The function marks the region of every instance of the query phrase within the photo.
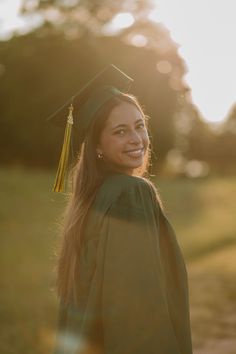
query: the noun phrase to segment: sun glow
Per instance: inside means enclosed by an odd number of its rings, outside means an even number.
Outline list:
[[[194,102],[205,119],[210,122],[221,122],[226,116],[231,107],[236,100],[236,43],[235,39],[236,27],[235,15],[236,11],[236,4],[235,0],[227,0],[227,2],[219,0],[200,0],[196,1],[190,0],[155,0],[156,8],[150,15],[151,20],[163,23],[170,31],[171,37],[180,45],[179,52],[182,57],[186,62],[188,68],[188,72],[185,78],[192,90],[192,97]]]
[[[21,6],[22,0],[1,0],[0,3],[0,40],[7,40],[11,38],[13,32],[16,31],[21,34],[23,34],[42,23],[42,19],[40,15],[30,16],[24,18],[19,14]]]
[[[21,0],[12,0],[8,1],[6,0],[2,0],[0,3],[0,18],[1,36],[2,34],[3,38],[5,33],[6,37],[10,36],[10,32],[15,29],[21,27],[22,23],[22,22],[18,15],[21,3]]]

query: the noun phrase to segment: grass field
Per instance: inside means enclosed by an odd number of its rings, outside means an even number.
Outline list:
[[[0,281],[0,354],[44,354],[52,353],[57,317],[57,300],[53,291],[54,281],[53,269],[54,261],[54,252],[57,242],[57,226],[65,203],[63,195],[58,195],[50,191],[53,181],[54,173],[16,168],[0,169],[0,250],[1,254]],[[174,227],[187,263],[189,279],[192,333],[195,354],[236,354],[236,281],[236,222],[235,218],[236,204],[236,177],[226,178],[208,177],[210,178],[197,180],[175,179],[164,180],[157,178],[156,182],[165,205],[166,213]]]

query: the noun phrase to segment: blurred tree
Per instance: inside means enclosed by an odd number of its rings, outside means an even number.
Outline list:
[[[151,22],[146,17],[151,8],[151,1],[123,1],[119,2],[109,1],[36,1],[25,0],[23,10],[25,14],[31,15],[39,10],[45,17],[45,22],[40,28],[24,36],[12,38],[8,43],[0,43],[2,55],[0,64],[6,68],[1,78],[0,92],[3,102],[0,113],[3,118],[3,128],[0,134],[2,147],[4,151],[2,161],[6,163],[17,161],[34,165],[51,166],[56,164],[61,146],[63,132],[56,129],[45,123],[45,118],[72,95],[89,79],[99,70],[109,63],[113,63],[135,78],[133,90],[143,104],[148,115],[152,117],[150,122],[154,151],[158,158],[157,163],[159,171],[166,154],[175,144],[175,129],[173,118],[185,99],[185,94],[189,89],[183,81],[183,77],[186,72],[184,63],[178,52],[178,46],[171,38],[169,33],[162,25]],[[127,28],[111,33],[107,30],[108,21],[121,11],[133,11],[135,22]]]
[[[227,116],[220,132],[216,135],[214,143],[214,151],[215,151],[213,163],[218,173],[228,174],[229,173],[236,174],[236,163],[235,165],[236,157],[236,104],[234,104],[230,110]]]
[[[102,31],[104,26],[112,20],[117,13],[132,13],[136,20],[143,16],[148,14],[154,7],[154,3],[153,0],[121,0],[117,1],[111,0],[37,0],[39,1],[31,0],[23,0],[22,5],[21,12],[26,16],[40,15],[45,22],[49,22],[54,26],[49,29],[54,30],[56,29],[65,32],[73,33],[74,35],[91,34],[100,34]]]
[[[236,135],[236,103],[235,103],[230,110],[226,118],[223,126],[223,130],[226,131],[230,132],[235,135]]]
[[[209,125],[203,120],[196,106],[192,102],[191,96],[187,99],[183,100],[182,104],[182,108],[176,113],[174,118],[175,130],[175,146],[185,161],[195,160],[207,163],[210,166],[214,157],[214,140],[215,136]],[[182,167],[185,168],[184,164]]]
[[[188,161],[192,159],[205,162],[209,165],[212,173],[223,174],[236,173],[236,167],[235,163],[236,155],[236,105],[233,106],[229,113],[227,118],[223,124],[216,127],[208,124],[202,119],[197,107],[190,102],[188,103],[185,101],[182,106],[181,110],[175,114],[176,147]]]
[[[2,128],[0,132],[0,140],[2,156],[1,161],[5,163],[20,162],[32,165],[39,165],[50,166],[58,157],[63,132],[53,127],[45,121],[47,116],[70,96],[75,93],[78,89],[88,78],[83,68],[93,72],[94,53],[87,43],[81,42],[79,46],[67,41],[60,35],[53,35],[49,38],[40,36],[40,30],[24,36],[16,37],[7,43],[3,42],[0,44],[1,52],[1,63],[6,68],[1,78],[0,92],[1,100],[0,111],[2,123]]]
[[[212,159],[213,153],[212,149],[213,147],[213,134],[209,126],[201,117],[198,111],[197,107],[191,104],[191,108],[192,112],[189,116],[190,123],[190,127],[187,138],[188,142],[188,148],[185,155],[188,159],[192,159],[201,160],[208,162]]]

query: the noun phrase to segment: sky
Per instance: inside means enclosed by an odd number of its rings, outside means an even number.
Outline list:
[[[188,68],[188,72],[185,78],[192,90],[192,98],[204,118],[209,122],[219,122],[223,120],[232,106],[236,101],[236,42],[235,38],[236,32],[236,0],[155,0],[156,6],[156,11],[152,14],[152,18],[158,22],[162,22],[170,31],[171,37],[181,46],[179,52],[186,62]]]
[[[236,42],[235,38],[236,30],[236,0],[152,0],[156,7],[149,16],[153,21],[160,22],[167,27],[173,40],[179,44],[179,53],[186,63],[188,70],[185,80],[191,88],[193,102],[198,108],[200,113],[205,120],[210,123],[221,123],[226,116],[228,112],[236,101]],[[41,21],[40,17],[33,17],[26,23],[18,16],[21,0],[0,0],[0,38],[10,38],[12,30],[17,29],[22,33],[26,32],[30,27],[37,26]]]

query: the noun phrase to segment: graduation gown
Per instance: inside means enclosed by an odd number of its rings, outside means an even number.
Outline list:
[[[156,199],[153,191],[148,182],[139,177],[116,174],[108,176],[99,189],[89,214],[79,261],[79,275],[74,285],[74,299],[66,306],[61,302],[59,308],[59,320],[55,354],[191,354],[192,350],[189,311],[188,288],[187,276],[185,264],[172,227]]]

